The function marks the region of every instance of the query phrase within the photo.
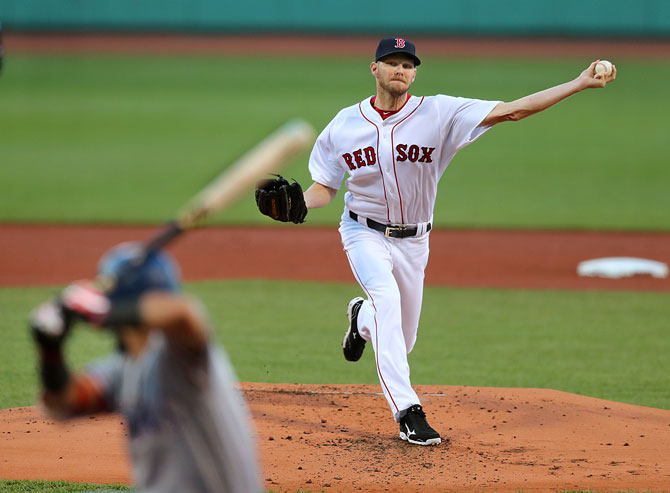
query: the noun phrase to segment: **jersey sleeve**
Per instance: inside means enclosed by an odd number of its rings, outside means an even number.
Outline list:
[[[492,101],[445,96],[439,96],[438,100],[442,111],[446,113],[447,117],[443,121],[447,123],[445,139],[447,146],[455,152],[475,141],[488,130],[492,126],[478,126],[501,101]]]
[[[106,410],[113,411],[118,410],[119,399],[121,388],[123,364],[124,364],[124,357],[119,351],[94,362],[89,365],[84,373],[88,384],[94,387],[91,391],[91,399],[98,398],[103,400]],[[80,406],[85,407],[87,403],[81,401]]]
[[[166,379],[175,383],[177,387],[181,387],[185,393],[200,388],[206,385],[210,377],[211,365],[211,357],[212,349],[217,346],[210,333],[206,345],[202,352],[194,353],[181,346],[173,343],[164,337],[162,342],[163,348],[159,351],[160,355],[161,363],[164,369]]]
[[[338,191],[345,176],[345,171],[338,161],[337,156],[335,156],[333,144],[331,138],[331,134],[335,119],[326,126],[317,139],[310,155],[309,162],[309,170],[313,181]]]

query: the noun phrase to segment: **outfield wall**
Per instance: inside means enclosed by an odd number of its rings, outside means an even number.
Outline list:
[[[0,0],[0,21],[7,30],[134,31],[224,32],[230,33],[249,32],[360,33],[437,34],[469,35],[626,36],[670,37],[670,0],[421,0],[410,3],[398,0],[375,1],[363,0],[249,0],[243,2],[222,0]]]

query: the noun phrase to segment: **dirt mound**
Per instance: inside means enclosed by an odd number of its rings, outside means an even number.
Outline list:
[[[552,491],[568,489],[660,491],[670,486],[670,411],[634,406],[544,389],[509,389],[444,386],[417,386],[431,424],[449,441],[434,447],[416,447],[400,440],[383,396],[375,385],[298,385],[242,383],[256,425],[266,488],[278,491],[473,491]],[[119,416],[87,418],[62,424],[47,420],[33,407],[0,411],[3,451],[0,463],[0,477],[10,479],[42,479],[102,483],[131,481],[124,449],[124,429]]]

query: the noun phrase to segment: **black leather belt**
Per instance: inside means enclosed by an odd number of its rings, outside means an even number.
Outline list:
[[[390,225],[377,222],[371,219],[361,217],[369,228],[379,231],[385,234],[386,237],[399,238],[411,237],[416,236],[418,229],[416,226]],[[349,211],[350,218],[360,223],[358,214],[351,211]],[[427,223],[426,232],[431,231],[431,224]]]

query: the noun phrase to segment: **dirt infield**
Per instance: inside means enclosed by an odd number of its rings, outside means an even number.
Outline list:
[[[577,276],[577,266],[580,261],[601,257],[616,256],[640,257],[670,263],[670,233],[620,233],[437,229],[431,232],[431,256],[427,270],[426,284],[462,287],[497,287],[501,288],[670,291],[670,279],[641,276],[619,279],[586,278]],[[182,266],[185,280],[218,279],[292,279],[314,281],[354,282],[336,228],[289,227],[221,227],[196,230],[181,238],[170,249]],[[0,224],[0,286],[64,284],[75,278],[92,278],[97,261],[105,250],[122,241],[148,239],[156,228],[119,226],[52,226]]]
[[[549,390],[419,386],[419,391],[433,425],[452,442],[429,448],[410,446],[399,440],[384,399],[376,386],[282,385],[247,383],[241,385],[250,405],[258,432],[266,488],[278,491],[553,491],[564,489],[663,491],[670,485],[670,412],[611,402]],[[643,277],[615,280],[581,278],[576,275],[576,262],[599,256],[641,256],[670,263],[670,234],[438,230],[431,232],[431,259],[426,282],[433,285],[576,289],[616,289],[670,291],[670,280]],[[226,278],[255,278],[353,282],[335,228],[266,227],[262,228],[222,227],[194,231],[178,241],[171,250],[180,262],[187,280]],[[119,417],[96,417],[58,425],[42,418],[33,407],[0,411],[0,478],[64,480],[99,483],[131,481],[124,450],[124,431]],[[137,227],[0,225],[0,286],[63,284],[77,277],[91,277],[96,260],[108,247],[121,241],[147,239],[155,228]]]
[[[419,386],[418,391],[436,429],[451,440],[436,447],[416,447],[401,441],[390,419],[380,419],[388,414],[387,404],[376,386],[352,385],[324,386],[257,384],[244,383],[242,387],[257,428],[265,487],[275,491],[363,491],[367,492],[508,491],[554,491],[562,489],[587,489],[597,491],[666,491],[670,482],[670,412],[622,404],[549,390]],[[42,417],[33,407],[0,411],[3,456],[0,460],[0,477],[11,479],[40,478],[46,480],[129,483],[129,467],[124,450],[124,430],[120,416],[88,418],[66,423],[55,423]]]

